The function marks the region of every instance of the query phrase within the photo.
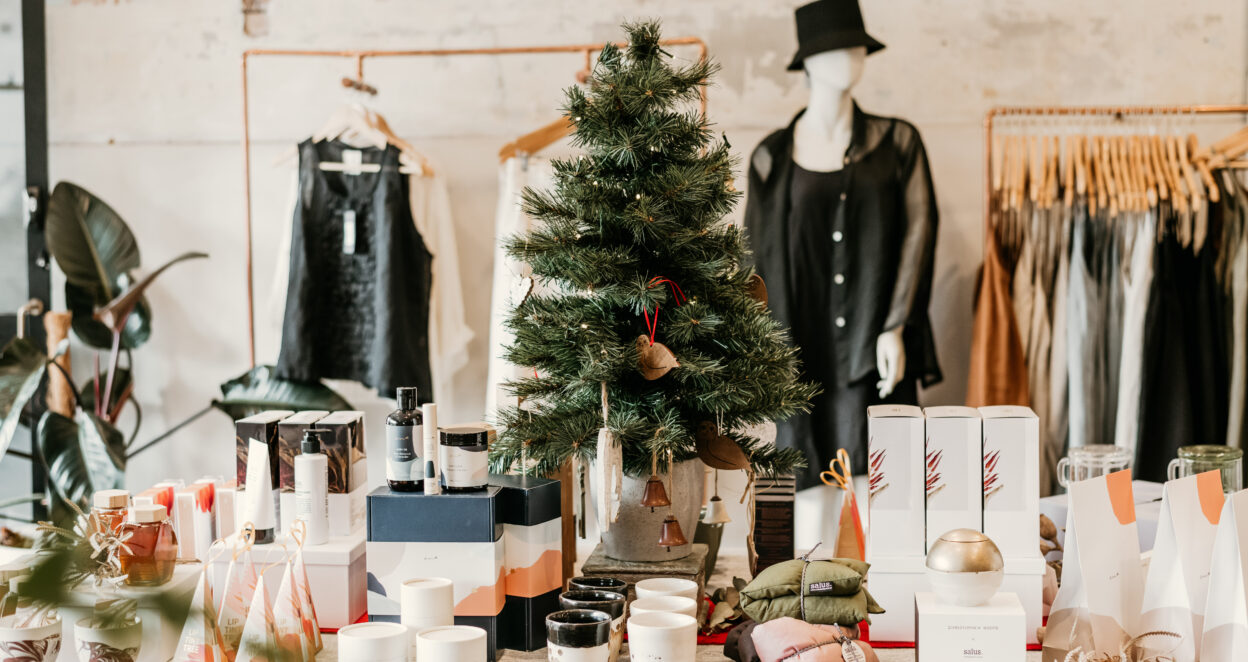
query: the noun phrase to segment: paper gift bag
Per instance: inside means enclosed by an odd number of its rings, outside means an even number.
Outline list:
[[[224,589],[217,622],[222,636],[228,658],[234,660],[240,642],[250,606],[257,587],[258,578],[249,549],[243,549],[232,557],[225,576]]]
[[[277,645],[273,612],[270,607],[268,594],[262,573],[258,579],[251,604],[248,609],[246,622],[242,634],[235,660],[235,662],[279,662],[280,658],[276,657]]]
[[[308,640],[303,625],[303,619],[291,563],[287,561],[274,604],[274,628],[278,651],[278,659],[282,662],[306,662],[314,659],[316,651],[312,642]]]
[[[1130,469],[1070,484],[1062,584],[1054,601],[1046,628],[1043,662],[1061,662],[1069,650],[1078,649],[1115,654],[1136,633],[1142,598],[1142,573],[1132,491]]]
[[[1213,546],[1200,657],[1203,662],[1241,662],[1248,657],[1248,490],[1243,490],[1227,498],[1220,516]]]
[[[1154,655],[1168,655],[1176,662],[1196,662],[1199,658],[1199,646],[1203,625],[1208,586],[1211,552],[1224,500],[1219,470],[1198,474],[1165,483],[1156,537],[1143,594],[1140,632],[1164,631],[1179,634],[1178,643],[1173,649],[1151,650]],[[1168,647],[1175,642],[1165,642]]]
[[[205,570],[198,582],[184,626],[172,662],[222,662],[227,659],[224,642],[217,623],[217,616],[210,584]]]
[[[300,605],[300,611],[305,635],[312,644],[314,651],[318,652],[324,649],[318,619],[311,595],[311,591],[302,554],[302,548],[296,553],[293,565],[293,574],[297,593]]]
[[[849,454],[845,449],[839,449],[836,458],[829,462],[829,470],[821,472],[820,477],[825,484],[839,488],[841,495],[841,504],[835,550],[835,557],[865,561],[865,538],[855,493]]]

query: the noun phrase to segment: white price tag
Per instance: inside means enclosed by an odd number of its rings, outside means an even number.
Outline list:
[[[343,254],[354,254],[356,251],[356,211],[349,209],[342,212],[343,224]]]
[[[359,175],[362,171],[362,151],[358,150],[344,150],[342,153],[343,173],[351,175]]]

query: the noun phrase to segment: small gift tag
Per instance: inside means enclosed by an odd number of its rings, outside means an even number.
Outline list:
[[[347,209],[342,211],[343,230],[343,254],[354,254],[356,251],[356,212],[352,209]]]
[[[342,152],[343,173],[350,175],[358,175],[362,173],[362,150],[351,150],[349,149]]]

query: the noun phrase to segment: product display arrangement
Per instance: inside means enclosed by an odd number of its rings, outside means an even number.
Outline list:
[[[660,19],[624,20],[610,42],[467,48],[439,25],[439,48],[406,51],[247,47],[242,59],[247,341],[251,370],[220,385],[218,427],[178,425],[146,444],[133,444],[156,371],[132,357],[151,334],[151,304],[172,298],[152,284],[168,267],[206,254],[190,251],[141,274],[136,239],[115,210],[82,187],[62,181],[44,205],[38,185],[25,206],[32,259],[65,287],[52,298],[36,283],[0,356],[0,450],[31,462],[33,496],[0,504],[34,506],[35,519],[0,529],[0,662],[522,662],[1248,662],[1248,503],[1242,445],[1248,437],[1248,106],[994,107],[985,119],[983,263],[975,266],[947,146],[968,141],[932,120],[940,103],[920,107],[872,78],[905,75],[877,35],[906,50],[855,0],[814,0],[792,8],[793,55],[746,61],[805,82],[796,116],[784,87],[765,122],[741,101],[772,79],[737,78],[734,44],[771,40],[766,20],[731,38],[664,37]],[[490,122],[540,79],[501,55],[584,56],[550,123],[487,155],[492,208],[471,150],[435,162],[382,116],[365,61],[436,62],[429,80],[489,66],[499,89]],[[351,98],[312,134],[285,126],[279,141],[254,128],[278,115],[255,96],[295,91],[293,71],[319,58],[354,61],[338,92]],[[244,1],[246,37],[287,36],[289,13]],[[204,330],[169,369],[169,387],[218,357]],[[262,149],[289,171],[290,196],[277,214],[271,174],[252,172]],[[9,87],[34,93],[26,112],[48,105],[33,66]],[[962,84],[963,104],[1016,93],[1016,89]],[[78,388],[71,355],[94,351],[90,381]],[[864,110],[857,89],[869,106],[892,99],[908,119]],[[126,462],[169,437],[196,450],[156,452]],[[493,30],[513,19],[481,14],[473,31]],[[273,282],[257,306],[255,273]],[[710,94],[740,106],[710,112]],[[253,69],[261,56],[294,69]],[[457,138],[433,128],[419,144]],[[732,145],[746,127],[756,144]]]

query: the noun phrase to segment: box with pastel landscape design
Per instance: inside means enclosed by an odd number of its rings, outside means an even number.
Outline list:
[[[530,652],[546,646],[545,616],[558,609],[558,596],[563,586],[562,563],[562,511],[560,481],[541,478],[506,475],[490,475],[490,485],[499,487],[499,512],[503,527],[506,577],[505,584],[506,603],[499,619],[499,647]]]

